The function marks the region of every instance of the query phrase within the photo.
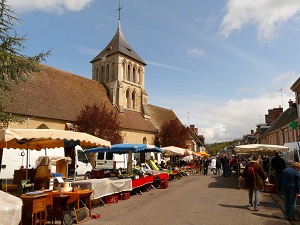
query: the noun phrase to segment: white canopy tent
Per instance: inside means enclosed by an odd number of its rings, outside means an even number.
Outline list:
[[[289,148],[284,146],[278,145],[259,144],[250,144],[248,145],[243,145],[235,146],[235,152],[238,154],[254,154],[261,155],[274,156],[277,151],[277,153],[282,152],[286,152],[290,149]]]

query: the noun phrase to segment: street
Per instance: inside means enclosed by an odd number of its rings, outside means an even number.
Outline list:
[[[241,224],[246,225],[261,224],[266,225],[295,224],[284,219],[283,208],[283,200],[276,194],[272,194],[261,192],[261,198],[260,211],[256,212],[248,205],[248,192],[244,189],[237,189],[237,178],[233,176],[226,177],[209,174],[206,176],[197,174],[169,182],[169,189],[152,189],[148,192],[145,192],[141,195],[133,195],[127,200],[121,200],[117,203],[109,204],[105,206],[99,204],[93,207],[92,213],[100,214],[102,218],[96,219],[92,219],[82,222],[83,225],[99,224],[112,225],[151,225],[155,224],[174,225],[196,225],[200,224],[211,225]]]

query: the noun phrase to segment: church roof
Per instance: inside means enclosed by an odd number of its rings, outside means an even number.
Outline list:
[[[177,116],[175,114],[172,110],[149,104],[148,105],[144,105],[144,110],[146,114],[150,115],[152,123],[153,123],[156,128],[156,129],[160,130],[160,129],[163,124],[175,119],[179,121],[181,123]]]
[[[135,111],[124,109],[124,111],[123,113],[119,113],[119,118],[121,123],[121,127],[127,129],[138,130],[155,132],[157,131],[155,127],[152,122],[148,119],[145,119],[142,114],[142,113]]]
[[[12,92],[14,101],[5,105],[3,111],[5,112],[29,116],[47,118],[73,122],[84,106],[85,105],[99,104],[104,103],[111,110],[117,113],[117,109],[111,104],[104,86],[96,81],[85,78],[71,73],[48,66],[42,65],[43,69],[41,72],[32,73],[26,81],[14,86]],[[152,132],[158,131],[149,119],[144,118],[140,112],[125,109],[123,113],[118,113],[118,117],[120,120],[122,129],[128,129]]]
[[[119,19],[118,28],[114,36],[110,42],[91,62],[91,63],[98,60],[105,60],[107,56],[117,53],[120,53],[125,55],[131,58],[136,60],[145,65],[147,65],[146,64],[133,49],[129,44],[126,39],[122,31],[120,21]]]
[[[95,81],[68,72],[42,65],[43,70],[39,72],[31,74],[28,78],[28,80],[17,85],[13,89],[14,101],[8,104],[4,107],[4,111],[17,114],[33,116],[56,119],[68,121],[74,121],[84,105],[91,105],[95,103],[101,104],[101,102],[105,104],[111,109],[116,110],[111,104],[104,86]]]

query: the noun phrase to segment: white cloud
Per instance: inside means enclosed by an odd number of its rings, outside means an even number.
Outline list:
[[[8,0],[7,3],[12,6],[13,10],[15,10],[18,12],[39,11],[49,11],[61,14],[65,11],[79,11],[88,6],[94,0],[40,0]]]
[[[195,48],[193,49],[191,49],[187,51],[187,55],[191,57],[195,57],[199,58],[197,57],[201,58],[205,57],[205,51],[201,49]]]
[[[257,1],[249,0],[229,0],[226,5],[226,14],[223,19],[221,26],[221,31],[222,35],[226,38],[235,30],[239,30],[243,27],[249,24],[253,24],[257,26],[258,37],[260,40],[269,41],[276,37],[276,32],[285,24],[290,20],[298,13],[300,12],[300,0],[290,0],[286,1],[282,0],[261,0]]]
[[[289,100],[295,100],[295,93],[290,90],[290,88],[299,77],[300,74],[295,72],[290,71],[278,75],[267,83],[262,83],[260,87],[256,87],[259,91],[257,93],[257,97],[238,99],[238,98],[225,101],[221,98],[215,99],[201,96],[197,96],[196,100],[176,99],[176,104],[181,106],[177,109],[175,104],[172,107],[184,125],[192,124],[198,127],[198,133],[204,135],[205,139],[205,143],[210,143],[226,141],[242,138],[244,134],[249,134],[251,130],[255,130],[258,123],[264,122],[265,115],[268,114],[268,110],[281,106],[283,101],[283,110],[287,109]],[[245,87],[244,90],[255,90],[254,87]],[[283,89],[282,96],[281,98],[281,93],[276,90]],[[189,121],[187,121],[188,116],[185,114],[189,111]],[[191,105],[193,106],[191,110]]]

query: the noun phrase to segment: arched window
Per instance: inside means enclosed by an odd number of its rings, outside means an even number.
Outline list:
[[[143,144],[149,144],[147,142],[147,138],[145,136],[143,139]]]
[[[104,71],[104,67],[102,64],[101,69],[100,79],[101,83],[105,81]]]
[[[109,81],[110,79],[110,75],[109,77],[110,73],[109,66],[108,64],[106,67],[106,76],[107,74],[106,80]]]
[[[142,70],[139,70],[138,77],[139,75],[139,85],[143,85],[143,79],[142,74]]]
[[[116,67],[115,69],[116,65],[114,61],[112,64],[112,76],[111,76],[113,81],[114,79],[115,81],[116,76],[115,71],[116,71]]]
[[[130,71],[130,65],[128,65],[127,70],[127,81],[130,81],[130,76],[131,78]]]
[[[128,90],[127,89],[126,94],[127,108],[130,109],[130,91]]]
[[[125,81],[126,77],[126,66],[124,61],[122,64],[122,74],[123,72],[122,76],[123,75],[122,77]]]
[[[136,69],[137,68],[133,67],[133,83],[136,83]]]
[[[134,90],[132,93],[132,109],[136,109],[136,93]]]
[[[96,72],[95,80],[99,82],[99,69],[97,67]]]
[[[44,124],[40,124],[40,125],[35,128],[37,129],[49,129],[49,127]]]

